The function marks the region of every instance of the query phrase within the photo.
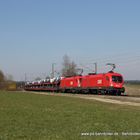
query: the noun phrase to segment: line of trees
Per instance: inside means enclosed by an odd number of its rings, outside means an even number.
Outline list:
[[[2,71],[0,69],[0,82],[1,82],[5,81],[5,77]]]
[[[0,69],[0,89],[4,89],[5,87],[5,78],[4,74]]]
[[[16,90],[16,84],[12,79],[14,78],[10,75],[5,76],[3,72],[0,70],[0,90]]]

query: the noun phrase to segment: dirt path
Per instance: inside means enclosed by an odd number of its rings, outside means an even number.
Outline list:
[[[62,96],[73,97],[78,98],[91,100],[95,100],[107,103],[117,104],[124,105],[139,106],[140,106],[140,98],[138,97],[133,97],[117,96],[108,96],[104,95],[106,96],[102,95],[91,95],[75,94],[69,94],[55,93],[39,92],[33,92],[31,93],[40,94],[54,96]]]
[[[130,101],[131,100],[127,101],[128,100],[123,101],[122,99],[120,100],[117,99],[117,101],[114,97],[114,99],[105,98],[95,97],[79,97],[85,99],[95,100],[108,103],[118,104],[127,105],[136,106],[140,106],[140,100],[138,104],[138,102]],[[124,96],[123,98],[125,98]],[[133,97],[132,96],[132,98],[133,98]]]

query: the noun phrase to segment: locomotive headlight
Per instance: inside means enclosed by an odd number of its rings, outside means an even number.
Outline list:
[[[111,82],[110,86],[113,87],[113,84]]]

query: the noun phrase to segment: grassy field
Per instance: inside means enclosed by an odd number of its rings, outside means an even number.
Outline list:
[[[101,140],[103,139],[107,140],[122,139],[122,140],[127,139],[139,140],[140,136],[122,136],[122,132],[135,133],[135,132],[140,133],[140,108],[138,107],[125,106],[112,104],[108,104],[100,102],[81,99],[69,97],[53,96],[45,95],[38,95],[29,93],[15,92],[2,92],[1,90],[0,95],[0,140],[57,140],[55,139],[64,140],[75,140],[82,139],[80,140],[93,139]],[[112,135],[114,132],[118,132],[118,136],[113,135],[114,136],[109,136],[108,132]],[[98,134],[102,136],[94,136]],[[81,136],[85,134],[87,136]],[[103,136],[104,134],[108,136]]]

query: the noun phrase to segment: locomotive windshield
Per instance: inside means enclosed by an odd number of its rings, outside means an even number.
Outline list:
[[[122,83],[123,79],[122,80],[122,76],[112,76],[112,81],[118,83]]]

